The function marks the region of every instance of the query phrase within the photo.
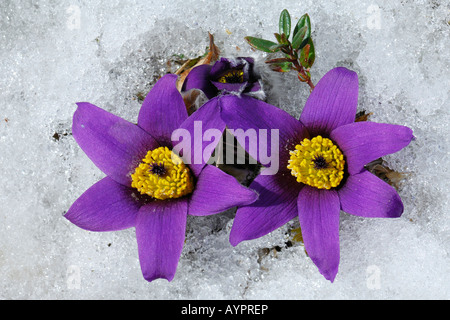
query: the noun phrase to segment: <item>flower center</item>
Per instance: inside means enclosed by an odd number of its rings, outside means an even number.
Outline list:
[[[154,163],[150,165],[151,169],[150,167],[151,174],[152,173],[159,176],[164,176],[167,172],[167,171],[163,163]]]
[[[166,147],[160,147],[153,150],[150,150],[131,176],[132,178],[132,187],[137,189],[141,194],[145,194],[157,199],[163,200],[171,198],[179,198],[191,193],[194,188],[194,180],[189,168],[183,162],[179,157]]]
[[[243,81],[243,77],[244,73],[243,70],[230,70],[219,78],[218,81],[218,82],[225,83],[242,83]]]
[[[306,138],[299,144],[295,146],[295,150],[290,152],[290,158],[287,168],[291,170],[291,174],[297,178],[297,182],[303,183],[321,189],[329,189],[338,186],[343,178],[345,161],[342,152],[330,139],[317,136],[310,140]]]

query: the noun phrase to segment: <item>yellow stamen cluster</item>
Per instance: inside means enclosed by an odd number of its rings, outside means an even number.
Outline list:
[[[290,159],[287,168],[291,170],[291,174],[297,178],[297,182],[303,183],[321,189],[329,189],[338,186],[343,178],[345,162],[343,154],[335,144],[329,139],[316,136],[310,140],[306,138],[299,144],[295,146],[295,150],[290,152]]]
[[[231,70],[229,71],[218,79],[218,82],[225,83],[242,83],[244,74],[243,70]]]
[[[157,199],[164,200],[170,198],[178,198],[191,193],[194,188],[194,180],[189,168],[183,162],[178,156],[166,147],[160,147],[148,152],[146,156],[135,170],[134,174],[131,175],[132,179],[132,187],[137,189],[141,194],[145,194]],[[159,170],[151,169],[157,166]]]

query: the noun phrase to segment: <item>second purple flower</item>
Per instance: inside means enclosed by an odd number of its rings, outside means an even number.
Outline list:
[[[256,202],[238,208],[230,236],[230,243],[235,246],[243,241],[261,237],[278,228],[298,216],[306,252],[326,279],[333,281],[338,271],[340,257],[339,238],[339,218],[341,210],[356,216],[386,218],[399,217],[403,211],[403,204],[395,189],[366,170],[365,165],[383,156],[399,151],[410,143],[413,138],[412,130],[405,126],[370,122],[355,122],[358,98],[358,78],[356,73],[344,68],[335,68],[327,73],[319,82],[309,97],[299,120],[280,109],[258,100],[245,97],[241,97],[239,112],[226,123],[228,128],[241,128],[278,129],[280,139],[279,148],[270,150],[279,156],[280,169],[275,175],[259,175],[249,186],[258,192],[259,198]],[[254,158],[258,160],[258,150],[246,149]]]

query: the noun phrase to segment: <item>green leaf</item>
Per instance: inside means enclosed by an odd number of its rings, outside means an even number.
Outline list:
[[[292,63],[290,62],[282,62],[278,63],[274,63],[270,64],[270,66],[273,71],[280,72],[288,72],[292,70]]]
[[[282,34],[284,33],[286,35],[286,39],[288,39],[290,34],[291,26],[291,18],[289,12],[285,9],[281,12],[279,20],[279,33]]]
[[[281,51],[285,53],[288,52],[289,48],[290,47],[286,44],[275,44],[275,45],[270,47],[269,50],[272,50],[269,52],[276,52],[281,50]]]
[[[281,35],[278,33],[274,33],[275,37],[276,38],[278,43],[281,43]]]
[[[311,68],[314,63],[315,59],[315,50],[314,45],[312,39],[313,38],[309,38],[308,43],[310,46],[310,50],[308,58],[308,68]]]
[[[279,44],[283,44],[283,40],[282,36],[278,33],[274,33],[275,37],[277,40]]]
[[[309,28],[305,25],[296,32],[293,37],[292,44],[293,49],[295,50],[299,49],[306,35],[308,29]]]
[[[295,36],[299,37],[301,36],[296,34],[302,31],[304,27],[306,27],[306,31],[304,35],[302,40],[296,49],[302,49],[308,42],[309,37],[310,39],[311,33],[311,26],[310,19],[308,15],[309,14],[304,14],[299,20],[296,25],[294,29],[293,35],[293,39]]]
[[[279,45],[277,43],[267,40],[259,38],[248,36],[244,38],[249,44],[249,45],[258,50],[271,53],[274,52],[279,51],[280,49]]]
[[[312,67],[313,64],[315,60],[315,51],[313,43],[312,38],[309,38],[307,43],[302,49],[300,57],[300,62],[303,67],[307,69]]]

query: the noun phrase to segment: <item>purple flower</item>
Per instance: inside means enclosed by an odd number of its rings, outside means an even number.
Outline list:
[[[280,170],[274,175],[259,175],[249,186],[259,193],[259,199],[250,205],[243,206],[238,208],[230,235],[230,242],[234,246],[245,240],[258,238],[280,227],[298,215],[305,248],[309,256],[327,280],[334,281],[338,268],[340,256],[339,241],[339,222],[340,210],[357,216],[391,218],[400,216],[403,211],[403,204],[395,189],[366,170],[364,166],[370,162],[388,154],[396,152],[408,145],[413,138],[412,130],[404,126],[367,122],[354,122],[357,108],[358,96],[358,81],[357,74],[344,68],[335,68],[327,73],[319,82],[311,94],[298,121],[284,111],[260,101],[243,97],[237,114],[226,123],[229,128],[279,128],[279,149],[271,151],[279,154]],[[256,160],[258,156],[256,151],[247,150]]]
[[[187,76],[182,87],[182,91],[188,91],[192,89],[199,89],[204,92],[208,99],[215,97],[221,92],[248,93],[252,93],[261,92],[261,86],[260,77],[255,73],[254,66],[254,59],[249,57],[239,57],[234,59],[222,58],[213,65],[203,64],[192,69]]]
[[[226,174],[217,168],[204,163],[186,164],[171,151],[173,147],[171,136],[174,130],[182,128],[190,132],[194,131],[193,120],[202,121],[201,115],[189,118],[182,98],[176,87],[177,76],[173,75],[166,75],[157,82],[144,101],[139,114],[137,125],[129,122],[88,103],[79,103],[73,118],[73,136],[82,149],[94,163],[106,176],[80,196],[64,216],[76,225],[84,229],[94,231],[112,231],[135,227],[141,268],[145,279],[151,281],[157,278],[173,279],[184,243],[187,215],[201,216],[219,213],[238,205],[248,204],[256,200],[257,195],[252,191],[240,185],[235,178]],[[213,120],[210,125],[205,125],[204,130],[215,124]]]

